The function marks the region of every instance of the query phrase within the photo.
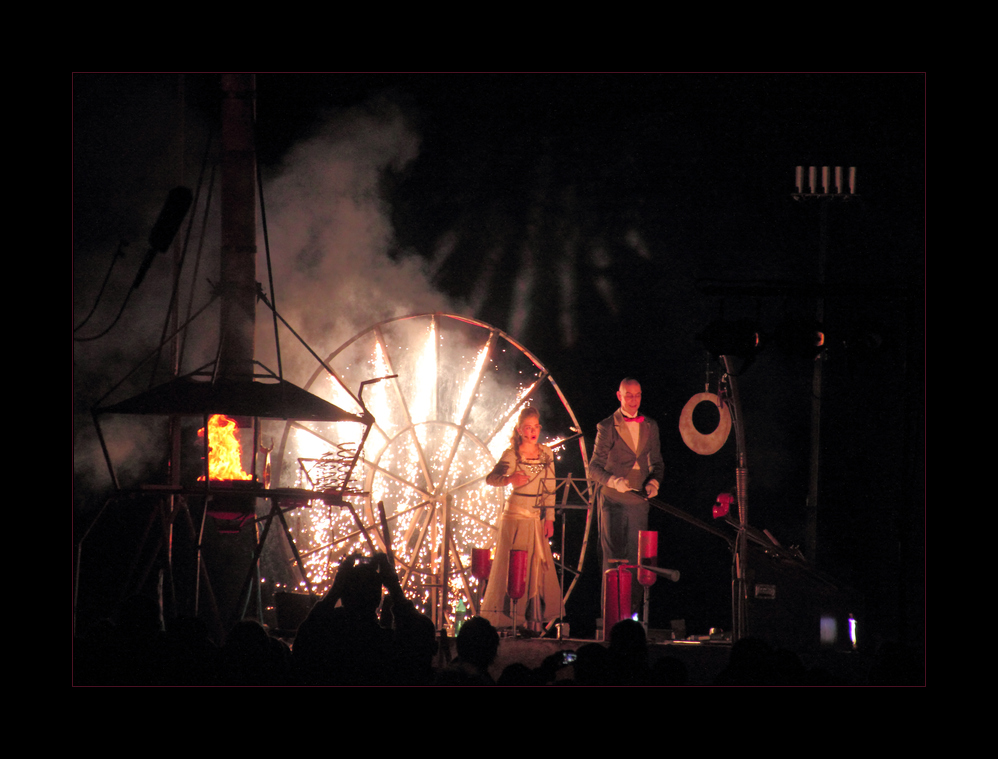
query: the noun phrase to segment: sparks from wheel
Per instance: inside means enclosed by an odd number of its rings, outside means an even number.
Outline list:
[[[376,420],[350,485],[365,494],[350,498],[362,524],[346,509],[316,505],[296,512],[295,538],[311,583],[320,593],[327,589],[340,558],[354,551],[385,550],[379,526],[377,502],[384,502],[400,579],[408,596],[440,625],[448,623],[459,598],[473,611],[477,580],[471,576],[471,548],[493,546],[503,501],[502,490],[487,486],[484,480],[507,445],[519,409],[528,403],[540,407],[548,443],[579,428],[574,416],[550,375],[533,356],[496,328],[477,321],[441,314],[427,314],[384,322],[358,334],[326,359],[335,376],[319,370],[308,383],[307,389],[350,411],[361,409],[353,390],[362,380],[397,374],[396,378],[369,386],[363,399]],[[360,438],[360,425],[345,423],[323,425],[289,424],[282,447],[282,481],[302,487],[300,459],[316,458],[335,446],[356,445]],[[291,471],[297,472],[298,482],[289,482]]]

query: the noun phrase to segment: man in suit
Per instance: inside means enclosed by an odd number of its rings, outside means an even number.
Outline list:
[[[594,452],[589,468],[589,476],[601,486],[597,495],[600,511],[600,530],[604,572],[611,566],[610,562],[623,560],[630,564],[637,564],[639,530],[647,530],[649,506],[647,499],[656,497],[664,475],[664,463],[661,456],[658,425],[652,420],[640,415],[641,385],[633,378],[624,378],[616,394],[621,406],[613,415],[599,423]]]

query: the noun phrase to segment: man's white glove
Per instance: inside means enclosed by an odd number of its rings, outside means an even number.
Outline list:
[[[645,486],[645,492],[649,498],[655,498],[659,491],[659,486],[658,482],[654,480],[650,480]]]
[[[608,485],[619,492],[624,493],[630,492],[631,488],[628,484],[626,478],[614,476],[611,476],[608,481]]]

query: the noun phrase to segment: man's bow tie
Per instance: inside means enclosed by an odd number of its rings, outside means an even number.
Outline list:
[[[639,422],[637,423],[643,422],[645,418],[644,416],[630,417],[625,416],[624,419],[628,422]]]

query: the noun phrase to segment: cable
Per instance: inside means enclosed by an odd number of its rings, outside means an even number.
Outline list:
[[[128,244],[127,240],[122,239],[119,243],[118,249],[113,257],[104,280],[98,293],[93,306],[91,310],[78,326],[74,327],[74,333],[80,329],[86,324],[96,311],[100,302],[117,260],[124,257],[124,249]]]

